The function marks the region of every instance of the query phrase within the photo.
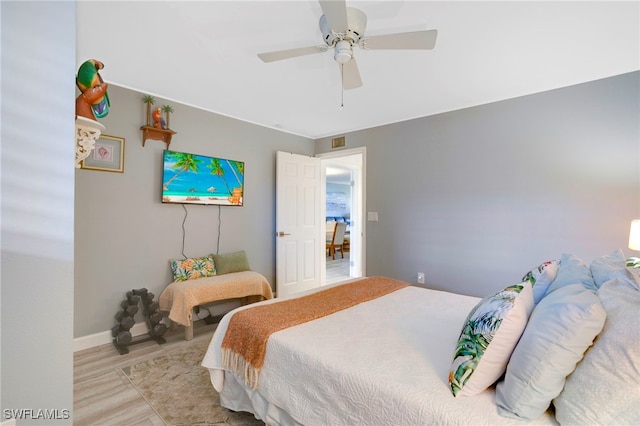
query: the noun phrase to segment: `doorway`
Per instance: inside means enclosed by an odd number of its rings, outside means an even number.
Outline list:
[[[365,210],[365,148],[358,148],[320,154],[316,156],[321,159],[321,179],[323,187],[321,194],[321,200],[322,210],[325,220],[323,224],[325,235],[329,236],[327,226],[327,222],[347,222],[347,232],[345,239],[344,253],[337,252],[334,259],[325,250],[321,259],[321,273],[323,285],[333,284],[355,278],[365,276],[364,214]]]

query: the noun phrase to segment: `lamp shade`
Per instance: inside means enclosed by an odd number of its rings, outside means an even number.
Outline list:
[[[631,222],[628,247],[632,250],[640,251],[640,220],[636,219]]]

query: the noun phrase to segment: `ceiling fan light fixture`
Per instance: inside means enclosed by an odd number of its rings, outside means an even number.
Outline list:
[[[343,91],[359,88],[363,85],[362,81],[353,51],[353,45],[358,46],[364,49],[375,50],[419,49],[426,50],[434,48],[437,36],[437,30],[415,31],[385,34],[367,37],[365,33],[367,22],[367,17],[365,13],[358,9],[346,6],[346,0],[318,0],[323,13],[319,20],[319,25],[324,46],[312,46],[269,52],[259,53],[258,57],[264,62],[270,62],[323,52],[334,48],[334,59],[339,65]]]
[[[352,57],[352,47],[349,41],[341,40],[336,43],[335,50],[334,58],[338,63],[342,64],[346,63],[350,61]]]

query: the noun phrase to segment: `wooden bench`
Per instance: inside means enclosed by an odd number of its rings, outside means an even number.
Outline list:
[[[162,292],[159,299],[159,310],[169,313],[169,320],[185,326],[185,340],[191,340],[193,336],[193,307],[217,301],[240,298],[246,304],[273,298],[271,286],[263,275],[254,271],[243,271],[184,281],[171,282]]]

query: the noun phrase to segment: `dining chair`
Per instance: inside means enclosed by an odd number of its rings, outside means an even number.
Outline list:
[[[332,259],[335,260],[335,253],[339,248],[341,255],[341,257],[344,258],[344,244],[346,228],[347,224],[344,222],[336,222],[335,226],[331,241],[327,240],[326,246]]]
[[[332,220],[327,220],[326,225],[326,248],[328,251],[328,255],[331,255],[330,248],[330,246],[333,240],[333,236],[335,232],[335,228],[337,222]],[[330,219],[332,218],[327,218]]]

